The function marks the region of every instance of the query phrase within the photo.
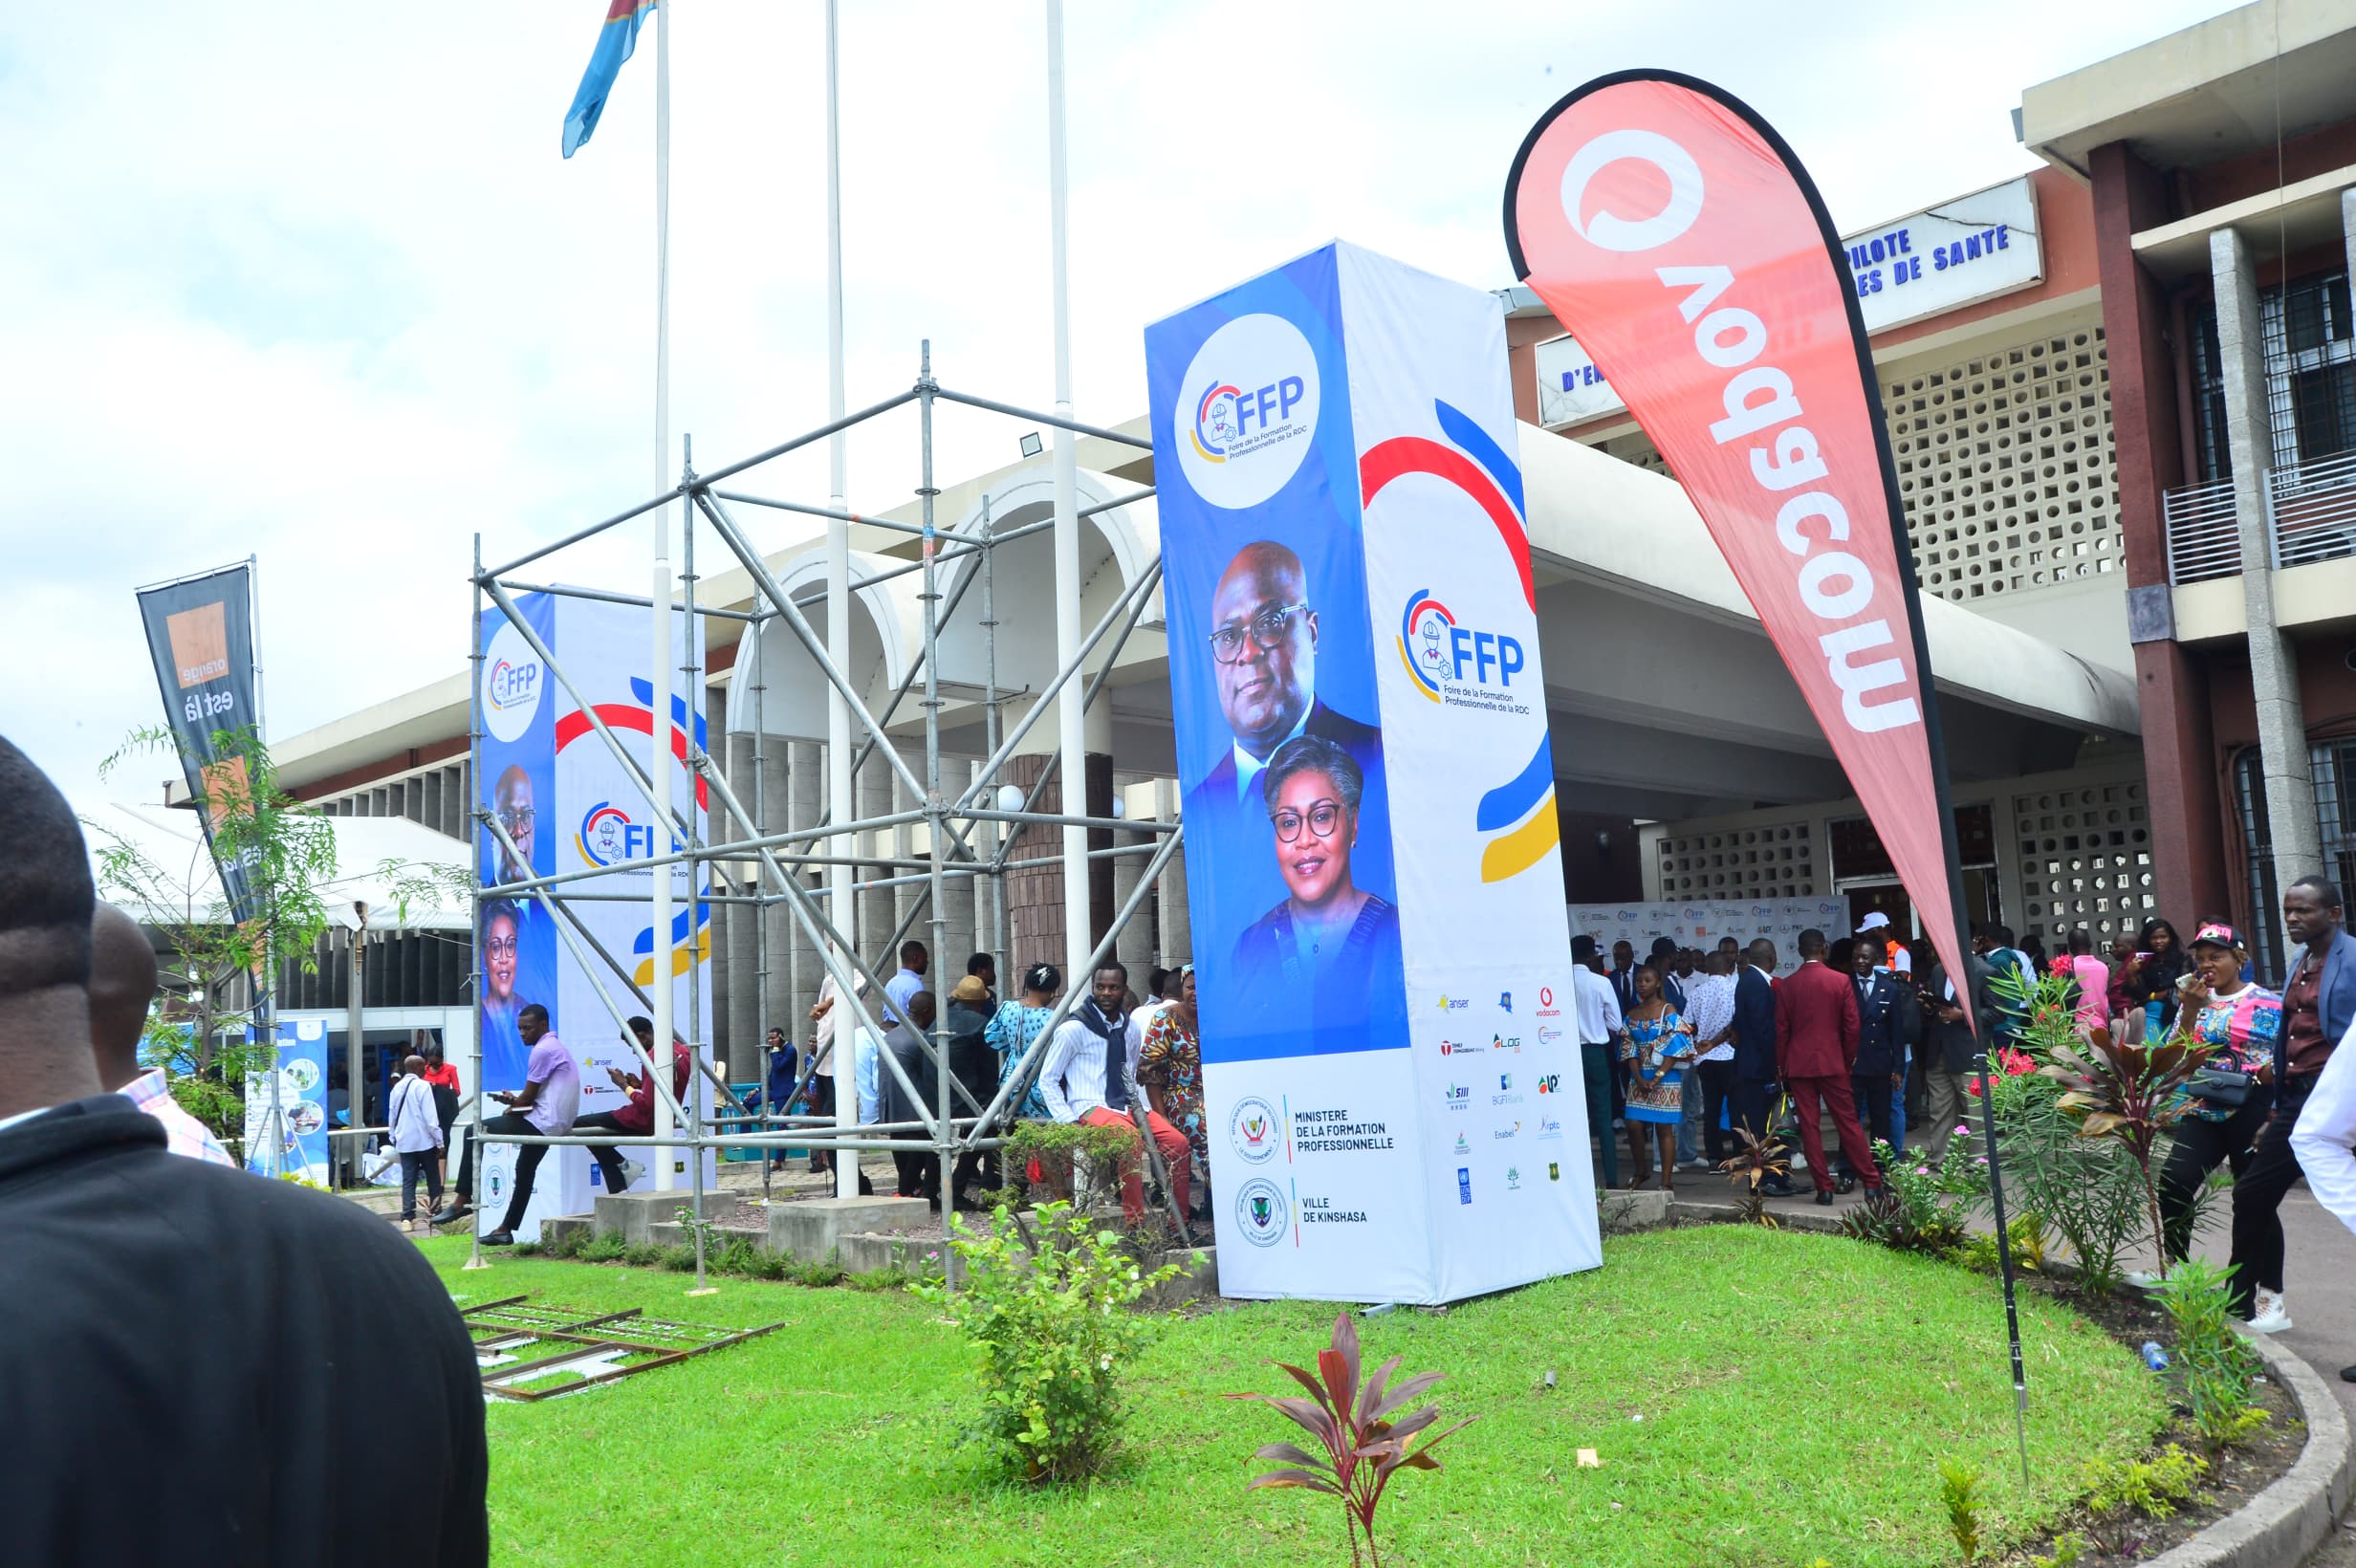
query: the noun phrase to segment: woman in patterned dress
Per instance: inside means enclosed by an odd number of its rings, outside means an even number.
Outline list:
[[[2252,1075],[2239,1104],[2191,1094],[2188,1113],[2174,1124],[2172,1143],[2158,1183],[2162,1224],[2171,1264],[2189,1255],[2193,1201],[2212,1170],[2228,1162],[2238,1174],[2272,1104],[2272,1062],[2283,1021],[2280,995],[2240,978],[2247,949],[2236,930],[2219,922],[2202,925],[2188,947],[2193,967],[2185,979],[2171,1044],[2197,1044],[2211,1049],[2204,1070]],[[2158,1275],[2129,1273],[2128,1282],[2147,1286],[2158,1283]]]
[[[1002,1003],[984,1031],[985,1042],[1001,1056],[997,1081],[1002,1085],[1022,1068],[1039,1038],[1063,985],[1059,969],[1053,964],[1038,963],[1023,972],[1018,999]],[[1035,1079],[1020,1101],[1012,1108],[1014,1115],[1024,1119],[1045,1121],[1053,1119]]]
[[[1203,1098],[1195,972],[1190,963],[1177,970],[1175,1002],[1156,1013],[1147,1026],[1138,1063],[1137,1080],[1153,1109],[1186,1136],[1204,1176],[1192,1190],[1203,1199],[1197,1208],[1209,1211],[1209,1159]]]
[[[1692,1063],[1695,1048],[1691,1029],[1665,997],[1662,974],[1656,964],[1645,963],[1634,971],[1636,999],[1625,1014],[1622,1057],[1631,1067],[1626,1084],[1625,1117],[1639,1173],[1647,1166],[1647,1151],[1642,1141],[1649,1130],[1658,1147],[1661,1190],[1673,1190],[1676,1130],[1682,1119],[1683,1074]]]

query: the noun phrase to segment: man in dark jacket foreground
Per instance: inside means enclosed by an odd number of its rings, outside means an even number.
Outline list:
[[[381,1218],[323,1193],[167,1154],[163,1125],[98,1084],[87,1013],[93,889],[84,841],[65,800],[19,750],[0,738],[0,805],[14,840],[0,861],[0,1319],[11,1326],[0,1359],[0,1426],[14,1461],[0,1468],[7,1561],[55,1565],[152,1563],[471,1565],[488,1559],[484,1421],[479,1374],[467,1330],[429,1266]]]

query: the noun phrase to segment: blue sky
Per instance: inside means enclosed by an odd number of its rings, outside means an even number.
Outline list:
[[[12,672],[0,725],[80,799],[99,794],[95,762],[161,710],[130,594],[137,584],[258,554],[272,732],[282,737],[457,670],[465,655],[469,536],[520,551],[652,490],[652,35],[625,70],[594,142],[566,163],[558,131],[603,10],[602,0],[437,10],[250,1],[234,7],[118,3],[0,9],[0,136],[13,149],[0,267],[0,658]],[[1895,215],[2028,168],[2008,121],[2023,87],[2214,13],[2214,3],[2081,8],[1990,0],[1962,11],[1881,5],[1140,4],[1081,0],[1068,8],[1076,403],[1082,418],[1118,422],[1143,407],[1142,326],[1170,309],[1336,235],[1489,288],[1509,282],[1497,215],[1506,165],[1538,113],[1588,76],[1648,63],[1714,78],[1762,110],[1806,159],[1844,229]],[[944,381],[1017,402],[1050,402],[1041,6],[844,0],[842,30],[849,392],[855,405],[906,385],[927,335]],[[673,422],[709,467],[824,419],[821,11],[817,0],[674,0]],[[913,443],[895,426],[853,444],[852,505],[881,511],[909,496]],[[943,427],[941,470],[953,476],[1012,459],[1015,429],[979,417]],[[773,492],[823,499],[823,457],[773,470]],[[579,559],[575,577],[639,583],[643,554]],[[164,768],[120,773],[104,792],[147,798]],[[791,543],[793,523],[761,523],[765,549]]]

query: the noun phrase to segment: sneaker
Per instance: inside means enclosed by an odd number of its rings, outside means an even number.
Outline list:
[[[488,1247],[502,1247],[513,1245],[513,1239],[511,1231],[503,1229],[487,1234],[481,1237],[481,1245]]]
[[[1699,1157],[1679,1162],[1679,1169],[1690,1172],[1708,1173],[1713,1168],[1708,1161]]]
[[[2159,1289],[2165,1284],[2165,1276],[2155,1273],[2138,1270],[2125,1272],[2123,1278],[2127,1285],[2140,1290],[2150,1291]]]
[[[2284,1295],[2261,1287],[2256,1290],[2253,1312],[2247,1325],[2253,1333],[2273,1334],[2287,1331],[2293,1327]]]

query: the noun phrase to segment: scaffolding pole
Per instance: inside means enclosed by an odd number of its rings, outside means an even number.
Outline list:
[[[1062,375],[1053,416],[942,387],[925,342],[910,390],[846,416],[838,374],[826,425],[703,475],[686,444],[677,487],[488,572],[476,538],[469,761],[480,796],[487,605],[516,628],[678,846],[631,862],[653,876],[649,894],[617,894],[582,884],[605,870],[535,874],[482,798],[471,803],[473,859],[522,867],[515,881],[477,885],[473,925],[476,995],[482,984],[482,905],[491,899],[526,898],[545,907],[572,961],[598,977],[601,1002],[654,1084],[655,1124],[644,1137],[500,1135],[499,1143],[625,1146],[652,1150],[659,1190],[669,1187],[676,1152],[689,1156],[699,1290],[706,1280],[704,1158],[724,1145],[756,1150],[767,1198],[772,1152],[793,1145],[834,1156],[837,1196],[856,1196],[860,1153],[926,1151],[937,1165],[944,1244],[951,1234],[957,1159],[1002,1146],[1009,1115],[1036,1077],[1047,1036],[1068,1017],[1184,842],[1179,822],[1102,817],[1087,809],[1084,715],[1109,697],[1113,668],[1160,589],[1160,559],[1150,559],[1089,625],[1079,621],[1079,522],[1152,495],[1150,488],[1080,507],[1071,441],[1081,434],[1145,447],[1148,442],[1075,421]],[[655,1014],[657,1043],[668,1044],[677,968],[689,979],[684,1038],[700,1064],[710,1042],[700,994],[704,917],[714,903],[753,923],[753,964],[731,982],[754,986],[753,1076],[766,1078],[766,1037],[773,1021],[769,925],[775,905],[807,940],[835,989],[834,1044],[846,1055],[833,1118],[793,1114],[793,1104],[820,1064],[814,1051],[783,1102],[767,1100],[748,1130],[717,1131],[694,1093],[675,1096],[658,1060],[626,1028],[624,998]],[[1007,878],[1054,865],[1063,868],[1067,984],[1038,1035],[1024,1043],[987,1103],[955,1077],[945,1013],[951,972],[949,889],[972,887],[975,944],[1012,969]],[[986,494],[970,527],[941,528],[934,463],[936,416],[942,403],[1049,424],[1058,432],[1052,517],[1004,528]],[[617,736],[515,602],[524,592],[646,607],[656,662],[653,738],[644,751]],[[765,653],[777,621],[813,665],[825,701],[824,819],[790,830],[764,775],[772,743]],[[1045,532],[1054,542],[1056,669],[1036,693],[1001,685],[997,554],[1007,546]],[[912,402],[916,404],[917,522],[869,518],[847,506],[844,451],[848,431]],[[709,617],[740,625],[737,666],[752,660],[752,702],[731,704],[731,722],[753,730],[751,787],[738,789],[693,732]],[[853,593],[911,573],[919,576],[917,645],[879,712],[853,675]],[[824,518],[824,628],[815,624],[726,508],[731,500]],[[514,572],[652,513],[648,593],[522,582]],[[952,783],[946,774],[942,710],[974,699],[941,664],[943,642],[961,611],[979,631],[981,757]],[[721,482],[821,440],[830,443],[829,503],[820,507],[718,489]],[[655,983],[643,987],[569,904],[644,897],[651,907]],[[903,934],[922,921],[936,961],[933,1026],[919,1032],[887,1002],[883,982]],[[708,527],[753,583],[746,609],[701,603],[697,534]],[[1090,928],[1087,868],[1116,855],[1144,857],[1144,870],[1105,931]],[[849,530],[872,524],[913,540],[917,558],[852,582]],[[686,763],[719,816],[706,824],[691,802],[673,803],[669,724],[675,678],[687,690]],[[915,1108],[913,1118],[862,1117],[857,1089],[858,1041],[877,1041],[881,1076]],[[916,806],[859,815],[851,770],[877,751]],[[1047,766],[1026,790],[1000,793],[999,776],[1052,704],[1058,723]],[[862,951],[856,901],[918,889],[882,952]],[[1183,1244],[1189,1231],[1141,1112],[1135,1115],[1144,1166],[1160,1181],[1172,1230]],[[861,836],[924,825],[925,842],[913,853],[861,855]],[[684,866],[690,917],[684,966],[668,937],[674,876]],[[918,1034],[914,1072],[883,1045],[888,1022]],[[1029,829],[1061,838],[1048,853],[1014,853]],[[1111,828],[1139,840],[1091,850],[1088,834]],[[1033,699],[1018,722],[1005,725],[1002,705],[1016,695]],[[673,651],[669,613],[687,616],[685,651]],[[667,507],[682,507],[675,577]],[[1061,809],[1038,807],[1052,780],[1061,780]],[[479,1092],[483,1047],[478,1027],[471,1061]],[[922,720],[898,719],[912,695]],[[706,1067],[738,1113],[744,1104]],[[726,862],[728,891],[711,880]]]

